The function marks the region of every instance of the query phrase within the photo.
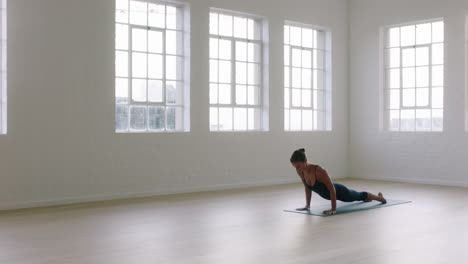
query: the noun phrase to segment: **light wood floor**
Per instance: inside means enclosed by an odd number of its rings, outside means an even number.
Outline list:
[[[304,205],[303,187],[297,184],[157,197],[13,211],[0,213],[0,264],[87,264],[208,263],[337,263],[341,264],[358,263],[387,264],[424,263],[468,263],[468,188],[461,188],[362,180],[346,179],[337,181],[357,190],[363,190],[376,193],[382,191],[387,198],[412,200],[412,203],[329,217],[312,216],[283,212],[283,209],[293,209]],[[329,203],[313,194],[312,206]]]

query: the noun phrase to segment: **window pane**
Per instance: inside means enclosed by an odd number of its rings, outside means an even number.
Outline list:
[[[286,87],[290,87],[291,83],[290,85],[290,77],[289,79],[290,73],[290,68],[288,67],[284,67],[284,86]]]
[[[165,26],[165,6],[163,5],[154,4],[150,3],[149,6],[149,12],[148,16],[150,26],[155,27],[164,28]]]
[[[429,65],[429,48],[427,47],[418,47],[420,48],[416,48],[416,66],[422,66]]]
[[[218,82],[218,60],[210,60],[210,82]]]
[[[247,130],[247,109],[245,108],[234,108],[234,130]]]
[[[219,40],[215,38],[210,38],[210,47],[209,45],[210,58],[218,58]]]
[[[312,68],[312,56],[311,51],[307,50],[302,50],[302,67],[307,68]]]
[[[128,0],[117,0],[116,3],[116,22],[127,23],[128,23],[128,16],[129,12],[128,10],[129,6]]]
[[[316,110],[325,110],[324,107],[324,93],[321,91],[317,90],[313,90],[313,108]]]
[[[420,89],[416,89],[416,106],[420,107],[429,106],[429,88],[418,88]]]
[[[305,47],[312,48],[313,46],[313,31],[312,29],[302,28],[302,46]]]
[[[133,52],[132,55],[132,76],[138,78],[146,78],[147,76],[147,57],[145,53],[141,53]]]
[[[301,88],[301,84],[302,80],[301,75],[301,69],[299,68],[292,68],[292,77],[291,75],[292,81],[292,87],[297,88]]]
[[[414,107],[415,105],[415,89],[404,89],[402,90],[403,94],[403,107]]]
[[[158,106],[154,107],[155,106],[149,106],[148,108],[149,114],[148,115],[149,120],[148,121],[150,130],[164,130],[165,126],[165,108],[163,107]]]
[[[287,131],[291,130],[290,129],[290,110],[285,110],[284,113],[284,129]]]
[[[247,61],[247,43],[245,42],[240,41],[236,41],[236,51],[235,49],[236,55],[236,60],[239,61]]]
[[[210,107],[210,130],[215,130],[215,131],[219,129],[218,126],[218,108],[216,107]]]
[[[432,41],[435,42],[443,42],[444,40],[444,22],[442,21],[438,22],[436,22],[432,23]]]
[[[218,33],[218,14],[216,13],[210,13],[209,25],[210,29],[210,34],[217,35]]]
[[[237,85],[236,88],[236,104],[240,104],[243,105],[247,104],[247,86],[243,85]]]
[[[247,72],[248,80],[248,84],[253,85],[259,85],[260,83],[260,66],[257,64],[252,63],[248,63],[248,68]]]
[[[292,89],[292,106],[295,107],[300,107],[301,105],[302,100],[301,99],[301,89]]]
[[[249,62],[254,62],[259,63],[261,59],[261,55],[260,46],[259,44],[252,43],[248,43],[248,45],[247,58]]]
[[[133,28],[132,31],[132,50],[135,51],[139,51],[146,52],[147,50],[147,30],[135,28]]]
[[[322,70],[314,70],[313,73],[314,73],[313,80],[313,89],[317,89],[322,90],[324,89],[324,71]]]
[[[294,110],[290,110],[291,115],[290,116],[290,129],[294,131],[294,130],[296,131],[301,130],[302,121],[301,114],[302,111],[301,110],[293,109]]]
[[[148,80],[148,100],[149,102],[153,102],[162,103],[163,101],[163,82],[159,80]]]
[[[132,100],[138,102],[146,102],[147,82],[145,79],[133,79],[132,82]]]
[[[388,39],[387,46],[390,47],[396,47],[400,46],[400,28],[398,27],[394,28],[389,29],[388,34]]]
[[[260,90],[258,86],[248,86],[247,91],[248,95],[247,93],[248,104],[251,105],[258,105],[261,103],[259,102],[260,96]]]
[[[431,42],[431,23],[425,23],[427,24],[422,24],[416,25],[416,44],[426,44]]]
[[[210,104],[217,104],[218,102],[218,85],[216,84],[211,83],[210,86],[210,95],[209,93],[210,100]]]
[[[302,107],[311,107],[311,90],[302,90]]]
[[[406,131],[414,131],[415,127],[415,110],[402,110],[401,113],[401,117],[400,124],[401,130]]]
[[[182,92],[183,87],[181,82],[171,81],[167,81],[166,84],[166,98],[167,104],[169,104],[182,105],[183,103],[183,90]]]
[[[116,24],[116,40],[115,38],[116,44],[116,49],[122,49],[127,50],[128,48],[128,40],[129,42],[128,35],[128,25]]]
[[[284,106],[285,108],[289,108],[290,106],[290,90],[291,89],[288,88],[284,89]]]
[[[178,27],[177,25],[179,24],[177,20],[177,11],[175,7],[171,6],[166,6],[166,27],[169,29],[178,29]]]
[[[219,34],[223,36],[232,36],[232,31],[233,27],[232,22],[232,16],[219,14]]]
[[[286,45],[285,47],[284,45],[284,65],[289,66],[290,64],[290,46]]]
[[[416,70],[416,87],[428,87],[429,85],[429,67],[417,67]]]
[[[219,82],[226,83],[230,83],[231,81],[231,62],[229,61],[219,61]]]
[[[302,69],[302,88],[309,89],[313,88],[312,87],[312,70],[308,69]]]
[[[158,31],[148,31],[148,51],[154,53],[162,53],[163,51],[163,37],[162,32]]]
[[[180,55],[183,53],[182,48],[182,33],[177,31],[167,30],[166,31],[166,53],[169,54],[173,54]]]
[[[141,25],[146,26],[147,24],[147,2],[144,2],[131,0],[130,3],[130,23],[136,25]]]
[[[402,49],[402,66],[405,67],[410,67],[415,66],[415,49],[413,48],[405,48],[407,49]]]
[[[249,108],[248,111],[248,129],[251,130],[259,130],[261,127],[261,110],[257,108]]]
[[[181,80],[182,78],[182,58],[178,56],[166,56],[166,78],[172,80]]]
[[[116,105],[116,121],[115,119],[116,125],[116,131],[124,131],[128,130],[128,115],[129,117],[128,106],[126,105]]]
[[[146,129],[146,106],[131,106],[130,109],[130,128],[133,130],[138,130],[142,131]]]
[[[387,56],[386,67],[393,68],[400,67],[400,49],[398,48],[394,48],[390,49],[387,49]]]
[[[118,51],[116,51],[116,59],[115,66],[116,76],[124,77],[128,77],[128,52]]]
[[[284,27],[284,42],[285,44],[289,44],[290,27],[286,25]]]
[[[415,68],[403,68],[403,88],[411,88],[415,87]]]
[[[168,107],[166,111],[167,129],[169,130],[173,130],[178,131],[182,130],[183,122],[183,109],[180,107]]]
[[[290,39],[291,45],[300,46],[301,46],[302,42],[301,37],[301,28],[292,26],[290,28]]]
[[[440,43],[442,44],[433,44],[432,47],[432,64],[443,64],[444,62],[444,44]]]
[[[149,54],[148,59],[148,65],[149,69],[148,70],[148,74],[149,78],[160,79],[162,79],[163,75],[163,71],[162,73],[163,67],[163,59],[162,55]]]
[[[431,128],[431,110],[427,109],[417,109],[416,112],[416,131],[429,131]]]
[[[393,89],[391,90],[387,90],[387,92],[389,95],[390,102],[388,104],[389,109],[399,109],[400,107],[400,90],[398,89]]]
[[[220,39],[219,42],[219,58],[221,59],[230,60],[231,58],[231,41],[229,40]]]
[[[218,89],[219,95],[219,103],[222,104],[230,104],[231,102],[231,90],[230,85],[226,84],[219,84],[219,91]]]
[[[432,86],[443,86],[444,84],[444,66],[433,66],[432,69]]]
[[[247,19],[245,18],[238,17],[234,17],[234,37],[243,38],[247,38]]]
[[[443,108],[443,103],[444,99],[443,88],[441,87],[435,87],[437,88],[432,88],[432,107],[435,108]]]
[[[415,26],[413,25],[409,26],[407,26],[401,27],[401,46],[406,46],[415,45]]]
[[[314,69],[323,69],[325,68],[324,61],[324,52],[320,50],[314,50],[314,58],[313,65]]]
[[[124,78],[116,78],[115,83],[115,88],[116,86],[115,92],[116,102],[117,104],[122,103],[128,103],[128,79]]]
[[[233,123],[232,116],[232,108],[219,108],[219,130],[232,130]]]
[[[400,129],[400,111],[398,110],[393,110],[389,112],[389,128],[391,131],[395,131]]]
[[[313,129],[312,122],[312,110],[303,110],[302,113],[302,130],[311,130]]]
[[[442,131],[443,129],[443,110],[432,110],[432,130],[435,131]]]
[[[314,48],[320,49],[323,50],[325,49],[325,33],[321,31],[314,30]]]
[[[237,62],[236,65],[236,83],[242,84],[246,84],[247,82],[247,63],[239,62]]]
[[[388,80],[388,87],[391,88],[400,88],[400,69],[391,69],[386,72],[388,72],[387,76]]]
[[[292,52],[292,66],[295,67],[301,67],[301,59],[302,61],[301,54],[301,50],[299,49],[294,49],[293,47]]]

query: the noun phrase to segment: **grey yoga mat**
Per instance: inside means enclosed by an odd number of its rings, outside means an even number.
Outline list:
[[[377,201],[367,202],[358,201],[354,202],[337,202],[337,207],[336,214],[341,214],[372,209],[390,206],[407,203],[409,203],[412,201],[398,200],[393,200],[387,199],[387,203],[383,204]],[[286,210],[283,211],[289,212],[305,214],[321,216],[331,216],[329,215],[323,214],[323,210],[329,210],[331,205],[323,205],[321,206],[317,206],[312,208],[308,211]]]

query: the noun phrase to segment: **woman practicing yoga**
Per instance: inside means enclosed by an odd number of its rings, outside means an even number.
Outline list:
[[[352,190],[341,184],[332,182],[326,171],[318,165],[308,164],[304,149],[301,149],[294,151],[290,159],[292,166],[296,168],[297,173],[300,177],[305,187],[306,201],[306,207],[295,209],[301,211],[310,209],[311,192],[313,191],[320,195],[323,199],[331,200],[331,210],[326,210],[322,212],[325,214],[336,214],[336,200],[347,202],[360,201],[368,202],[375,200],[385,203],[387,202],[380,191],[377,195],[367,192],[359,192]]]

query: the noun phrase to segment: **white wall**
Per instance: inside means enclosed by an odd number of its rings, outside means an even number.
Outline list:
[[[73,202],[256,185],[299,181],[288,162],[292,149],[306,147],[311,162],[322,164],[333,177],[346,177],[348,172],[347,76],[347,0],[293,0],[289,1],[247,0],[191,1],[192,36],[191,51],[191,132],[172,134],[114,134],[114,0],[15,0],[8,2],[8,135],[0,136],[0,209],[16,208]],[[251,133],[208,133],[208,7],[224,8],[268,17],[270,29],[270,131]],[[331,28],[333,36],[333,132],[283,133],[282,92],[283,23],[285,19]]]
[[[380,179],[388,179],[415,182],[468,186],[468,134],[465,130],[465,101],[465,70],[464,35],[465,18],[468,11],[468,0],[391,0],[351,0],[349,17],[350,21],[349,29],[350,39],[349,57],[350,67],[349,75],[350,79],[350,112],[349,116],[350,128],[350,174],[354,177]],[[383,51],[379,50],[379,29],[384,26],[439,17],[443,17],[445,21],[445,66],[444,133],[425,133],[383,132],[379,130],[379,91],[380,87],[379,72],[379,54]]]

